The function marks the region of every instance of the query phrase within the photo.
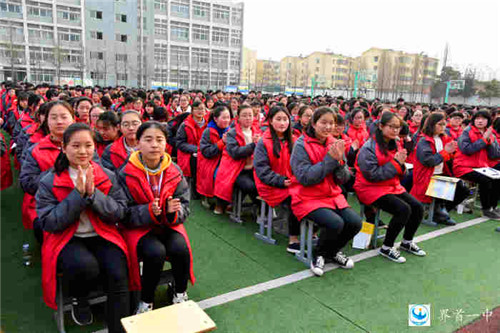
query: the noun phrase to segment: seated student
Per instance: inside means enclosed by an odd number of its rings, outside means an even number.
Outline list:
[[[196,101],[191,105],[192,112],[179,127],[176,134],[177,162],[183,173],[184,177],[192,179],[191,188],[190,190],[194,192],[194,197],[196,197],[196,181],[197,159],[197,153],[199,144],[203,133],[207,126],[207,121],[205,117],[205,105],[200,101]]]
[[[46,126],[41,126],[44,122],[47,112],[50,107],[50,103],[43,103],[38,109],[35,115],[35,122],[27,126],[21,130],[17,138],[16,142],[15,155],[16,159],[19,163],[20,166],[24,160],[23,154],[28,151],[31,146],[38,142],[50,133]]]
[[[254,130],[259,131],[260,131],[262,126],[263,126],[263,116],[261,112],[262,108],[262,104],[259,101],[255,100],[250,104],[252,108],[253,112],[253,124],[252,126]]]
[[[24,112],[28,111],[28,101],[29,95],[24,92],[20,92],[17,97],[10,109],[9,108],[5,117],[5,122],[3,125],[4,129],[11,135],[17,122],[20,118]]]
[[[260,134],[254,132],[252,127],[253,119],[253,110],[248,104],[243,104],[238,108],[237,117],[234,128],[230,129],[227,135],[227,141],[217,173],[215,181],[215,189],[214,194],[217,199],[217,205],[223,211],[233,199],[233,189],[235,185],[242,190],[243,194],[248,194],[251,198],[255,205],[259,204],[256,198],[258,194],[253,176],[253,155],[256,144],[260,139]],[[215,215],[221,211],[214,211]]]
[[[76,122],[80,122],[82,123],[89,124],[90,122],[90,111],[92,107],[93,104],[91,99],[87,97],[79,97],[81,98],[77,99],[74,105],[75,112],[76,118]]]
[[[13,182],[13,178],[11,166],[8,146],[3,133],[0,132],[0,190],[3,190],[11,186]],[[3,124],[3,119],[0,117],[0,124]]]
[[[119,129],[120,120],[118,116],[114,111],[108,111],[101,114],[98,119],[96,123],[95,133],[96,137],[96,152],[100,158],[103,154],[105,148],[120,138],[120,127]]]
[[[171,161],[171,157],[165,152],[167,133],[165,127],[160,123],[152,120],[142,124],[137,131],[138,151],[132,153],[127,162],[119,171],[119,178],[128,198],[128,209],[127,218],[123,221],[126,226],[122,231],[128,247],[134,271],[138,271],[140,258],[143,262],[142,287],[141,300],[135,313],[142,313],[152,310],[155,292],[166,258],[170,261],[175,281],[173,303],[177,304],[188,300],[187,291],[187,283],[189,278],[193,284],[195,280],[193,275],[191,248],[187,234],[183,225],[189,214],[189,190],[188,185],[179,167]]]
[[[207,127],[203,132],[198,149],[197,156],[197,178],[196,188],[198,193],[205,197],[202,202],[205,207],[209,208],[208,198],[214,197],[214,184],[217,170],[219,166],[224,148],[227,142],[227,133],[231,120],[231,114],[228,108],[224,106],[217,106],[210,114]],[[222,213],[222,207],[215,207],[221,215]]]
[[[450,136],[453,140],[457,141],[463,132],[462,123],[464,116],[461,112],[458,111],[452,112],[449,117],[449,122],[446,129],[446,134]]]
[[[422,121],[423,115],[422,111],[419,109],[418,109],[414,111],[411,117],[407,122],[409,126],[409,131],[411,135],[414,135],[418,130]]]
[[[152,101],[148,101],[145,105],[145,111],[143,115],[142,114],[143,121],[153,120],[154,113],[154,109],[156,106],[154,102]]]
[[[28,149],[23,155],[24,159],[19,176],[20,185],[25,193],[22,206],[22,220],[23,224],[26,229],[34,229],[37,239],[41,244],[42,238],[42,232],[38,223],[35,208],[36,206],[34,196],[38,188],[42,174],[52,168],[61,149],[61,143],[63,139],[63,135],[66,128],[74,122],[74,113],[72,108],[68,103],[60,101],[49,102],[50,105],[43,123],[41,126],[48,128],[49,134]]]
[[[313,113],[313,111],[311,107],[307,105],[303,105],[305,106],[300,107],[297,116],[297,121],[294,123],[293,128],[293,135],[296,141],[303,133],[307,127],[309,123]]]
[[[56,309],[56,271],[63,272],[63,281],[69,285],[69,294],[72,298],[72,318],[79,326],[92,324],[93,316],[86,297],[93,289],[99,276],[103,278],[107,296],[106,317],[109,332],[124,332],[120,322],[121,318],[128,316],[130,312],[128,274],[133,272],[127,268],[129,257],[126,245],[116,226],[125,218],[126,208],[126,198],[121,188],[117,183],[113,174],[93,161],[94,149],[93,133],[86,124],[73,124],[65,130],[62,145],[62,150],[55,163],[55,167],[41,179],[39,189],[36,195],[36,201],[40,224],[44,232],[44,241],[42,249],[42,284],[45,303],[50,307]]]
[[[119,127],[122,134],[122,137],[113,142],[112,144],[107,146],[103,152],[101,158],[102,165],[112,171],[117,171],[127,160],[131,153],[135,151],[137,146],[136,132],[142,123],[140,114],[137,111],[129,110],[122,113]]]
[[[348,119],[349,121],[349,127],[346,134],[352,141],[352,145],[360,147],[367,141],[370,136],[367,130],[365,120],[365,109],[359,108],[355,108],[349,115]]]
[[[424,194],[427,189],[432,175],[443,175],[451,176],[451,173],[446,162],[452,159],[458,144],[445,134],[446,123],[445,116],[441,113],[432,113],[427,119],[423,129],[421,138],[418,143],[417,148],[416,158],[413,171],[414,185],[410,193],[418,200],[423,203],[431,203],[432,199]],[[465,185],[461,181],[457,183],[454,200],[444,202],[440,200],[436,199],[434,221],[448,225],[454,225],[457,223],[448,215],[448,211],[450,211],[463,201],[468,196],[469,192]]]
[[[329,107],[319,107],[314,113],[305,133],[296,141],[290,161],[293,174],[292,183],[289,189],[292,199],[292,211],[299,221],[306,219],[311,220],[320,227],[320,234],[318,246],[314,250],[310,268],[315,275],[319,276],[323,274],[325,259],[333,259],[340,267],[349,269],[354,267],[354,262],[340,251],[360,230],[362,225],[360,217],[349,206],[338,185],[346,182],[351,175],[345,163],[344,158],[345,143],[341,140],[336,140],[331,136],[332,129],[335,125],[335,113]]]
[[[404,228],[403,240],[399,248],[418,256],[423,256],[427,254],[413,242],[413,238],[423,218],[423,205],[409,194],[400,183],[399,177],[405,173],[405,162],[407,155],[406,150],[397,150],[396,139],[403,123],[399,116],[391,112],[386,111],[382,115],[375,134],[360,150],[356,162],[356,177],[354,188],[360,201],[366,205],[372,205],[393,215],[387,230],[383,246],[379,251],[382,256],[398,263],[403,263],[407,260],[400,255],[399,251],[394,248],[394,243],[400,231]]]
[[[20,131],[28,126],[35,123],[35,116],[39,108],[44,102],[43,98],[40,95],[30,94],[28,98],[28,104],[27,109],[20,117],[16,123],[13,130],[12,134],[12,138],[17,142],[18,135],[22,132]]]
[[[90,126],[93,130],[96,127],[99,116],[105,112],[106,110],[105,108],[100,105],[96,104],[97,105],[93,105],[89,112],[90,116]]]
[[[479,193],[483,215],[491,219],[500,220],[500,208],[497,207],[500,194],[500,180],[492,179],[473,170],[475,168],[490,167],[493,161],[500,159],[500,149],[499,144],[493,134],[493,129],[491,126],[491,116],[487,110],[481,110],[476,112],[473,116],[469,127],[464,130],[458,141],[458,150],[454,159],[453,168],[454,176],[479,184]],[[496,165],[496,169],[500,170]]]
[[[257,144],[254,154],[254,177],[256,186],[259,194],[266,203],[271,207],[282,205],[289,211],[288,220],[288,230],[289,242],[287,248],[287,252],[292,253],[297,253],[301,250],[298,238],[300,231],[299,222],[295,216],[290,210],[291,202],[290,194],[288,189],[291,184],[292,173],[290,163],[290,157],[293,146],[293,140],[291,130],[291,116],[285,108],[277,106],[271,109],[268,115],[269,127]]]

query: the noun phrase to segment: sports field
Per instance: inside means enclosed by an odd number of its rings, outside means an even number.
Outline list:
[[[278,245],[266,245],[253,237],[258,225],[246,216],[244,225],[232,224],[227,216],[220,217],[213,214],[194,201],[192,205],[192,214],[186,226],[192,243],[195,260],[196,285],[188,289],[189,297],[206,307],[206,311],[215,322],[220,332],[405,332],[410,331],[451,332],[481,317],[489,319],[489,312],[500,305],[500,260],[499,251],[500,233],[493,232],[498,222],[479,220],[475,214],[453,215],[458,222],[472,220],[478,224],[442,235],[431,234],[432,238],[418,243],[429,255],[423,258],[406,255],[406,264],[395,264],[368,251],[350,250],[345,251],[359,260],[351,272],[337,269],[327,272],[320,278],[311,276],[306,267],[285,251],[287,238],[277,235]],[[37,249],[32,267],[22,266],[22,244],[26,240],[35,245],[33,233],[23,230],[21,222],[22,191],[15,186],[1,193],[1,328],[3,332],[56,332],[52,311],[42,301],[40,256]],[[408,304],[430,304],[431,326],[426,328],[408,327]],[[96,321],[93,325],[82,328],[73,324],[70,317],[66,316],[67,332],[95,332],[103,329],[102,306],[95,306]],[[288,276],[283,285],[267,291],[261,290],[270,287],[265,282]],[[158,289],[155,306],[164,305],[165,289]],[[423,235],[440,229],[422,225],[417,235]],[[242,292],[232,293],[226,297],[216,297],[241,289],[249,295],[241,298]],[[349,197],[350,203],[357,209],[354,197]],[[225,303],[231,296],[237,300]],[[288,280],[301,280],[286,284]],[[382,216],[383,220],[388,221],[387,216]]]

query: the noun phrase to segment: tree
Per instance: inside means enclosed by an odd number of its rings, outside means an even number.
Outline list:
[[[496,97],[500,97],[500,82],[495,79],[494,80],[487,82],[484,87],[484,90],[479,91],[479,96],[484,99],[488,98],[491,103],[491,98]]]

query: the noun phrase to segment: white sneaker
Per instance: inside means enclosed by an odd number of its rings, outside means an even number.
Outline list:
[[[209,209],[210,209],[210,204],[207,197],[204,197],[201,201],[201,205],[206,208]]]
[[[182,303],[188,301],[188,297],[187,292],[183,292],[185,293],[174,293],[173,299],[172,302],[173,304],[177,304]]]
[[[339,251],[335,256],[333,259],[335,263],[336,263],[340,266],[339,267],[346,269],[352,269],[354,266],[354,262],[343,253]]]
[[[151,311],[153,310],[153,303],[146,303],[142,301],[140,301],[137,308],[135,313],[136,315],[139,314]]]
[[[402,256],[401,255],[399,251],[397,251],[393,246],[392,248],[386,249],[380,248],[379,251],[380,254],[388,259],[397,263],[405,263],[406,261],[406,259]]]
[[[426,256],[426,252],[418,247],[415,243],[411,242],[412,243],[401,243],[400,248],[400,249],[417,256],[422,256],[420,257]]]
[[[311,261],[310,268],[313,273],[317,276],[322,276],[324,272],[323,269],[324,269],[325,261],[323,257],[321,256],[317,256],[316,258]]]

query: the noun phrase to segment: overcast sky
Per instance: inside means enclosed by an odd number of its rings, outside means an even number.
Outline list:
[[[245,3],[244,32],[244,46],[256,50],[258,58],[278,60],[285,56],[307,55],[314,51],[328,51],[356,57],[372,46],[416,53],[425,52],[428,56],[442,59],[446,42],[450,46],[449,58],[454,65],[463,66],[470,64],[483,67],[487,66],[495,70],[500,70],[500,0],[341,0],[240,0]]]

